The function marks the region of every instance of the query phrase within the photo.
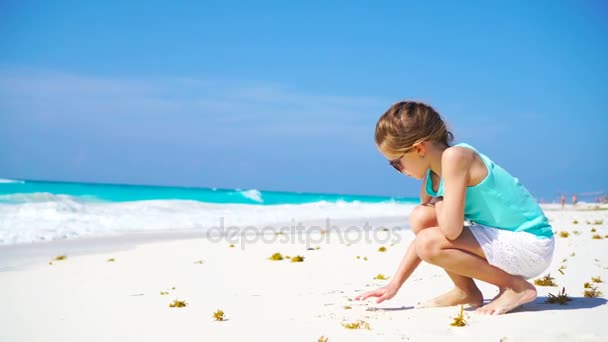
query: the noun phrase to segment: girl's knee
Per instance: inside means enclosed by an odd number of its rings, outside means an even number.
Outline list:
[[[426,228],[437,226],[437,222],[436,217],[435,208],[433,207],[418,205],[412,211],[409,216],[409,221],[410,227],[413,233],[417,235],[422,230]]]
[[[441,242],[440,233],[437,228],[430,228],[420,231],[417,235],[415,241],[416,252],[421,259],[425,261],[429,262],[435,259],[441,250],[440,242]]]

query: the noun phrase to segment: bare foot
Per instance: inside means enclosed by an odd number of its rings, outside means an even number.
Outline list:
[[[491,315],[497,315],[506,313],[526,303],[528,303],[536,299],[537,293],[536,289],[532,284],[520,278],[513,287],[502,289],[495,299],[486,305],[476,310],[479,313]]]
[[[448,292],[435,298],[422,303],[417,304],[415,307],[418,308],[441,307],[451,306],[463,304],[469,304],[470,306],[477,307],[481,306],[483,303],[483,297],[481,292],[477,289],[471,290],[473,291],[466,292],[458,288],[456,288]]]
[[[491,301],[497,300],[496,299],[500,296],[501,296],[506,289],[507,288],[500,288],[499,286],[499,292]]]

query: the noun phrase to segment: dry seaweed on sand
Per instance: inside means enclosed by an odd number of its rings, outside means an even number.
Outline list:
[[[454,318],[453,322],[450,324],[451,326],[462,327],[467,325],[467,323],[464,317],[464,308],[461,304],[459,314],[455,317]]]
[[[188,306],[187,305],[187,303],[185,301],[176,299],[173,301],[174,302],[169,304],[169,307],[174,307],[179,308]]]
[[[302,262],[304,261],[304,257],[299,255],[295,256],[291,258],[291,262]]]
[[[541,278],[537,279],[534,280],[534,284],[540,286],[557,286],[557,285],[553,280],[555,279],[549,275],[551,274],[547,274],[547,275]]]
[[[318,342],[328,342],[329,340],[329,338],[325,336],[321,336],[318,338]]]
[[[54,264],[53,261],[62,261],[67,259],[67,255],[60,255],[55,257],[54,257],[51,262],[50,260],[48,263],[49,265],[53,265]]]
[[[601,235],[598,234],[594,234],[592,237],[592,239],[596,239],[599,240],[603,239]]]
[[[593,277],[591,278],[592,282],[596,283],[600,283],[604,282],[602,281],[600,276],[596,276],[598,277]]]
[[[589,283],[585,283],[585,288],[587,288],[588,289],[584,290],[584,297],[589,298],[594,298],[602,296],[602,292],[598,290],[598,287],[596,286],[590,285]],[[589,287],[587,287],[587,284],[589,284]]]
[[[213,318],[217,321],[224,321],[225,319],[225,313],[221,310],[218,309],[218,310],[213,313]]]
[[[547,297],[546,303],[551,304],[553,304],[566,305],[568,301],[571,301],[572,299],[568,297],[565,291],[565,290],[564,286],[561,291],[556,295],[549,293]]]
[[[569,236],[569,232],[565,231],[561,231],[559,234],[560,237],[564,238],[568,238]]]
[[[382,247],[379,247],[378,251],[381,252],[386,252],[387,248],[384,246],[380,246]]]
[[[342,326],[348,329],[363,329],[370,330],[370,324],[362,320],[358,320],[360,321],[350,322],[349,323],[341,322]]]
[[[278,261],[283,260],[283,258],[282,254],[277,252],[278,253],[275,253],[267,259],[270,259],[268,260]]]
[[[379,280],[385,280],[389,279],[389,277],[381,273],[380,273],[374,277],[374,279]]]

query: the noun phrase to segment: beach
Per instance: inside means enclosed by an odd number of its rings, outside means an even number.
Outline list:
[[[490,316],[477,314],[472,307],[464,310],[465,326],[451,326],[461,307],[416,309],[416,304],[451,289],[451,283],[445,271],[423,262],[393,299],[377,305],[373,299],[354,301],[355,296],[389,282],[413,236],[406,226],[406,218],[366,218],[372,229],[347,229],[351,226],[363,227],[364,219],[335,221],[335,228],[326,229],[321,221],[315,223],[320,229],[269,231],[240,238],[224,236],[209,237],[194,233],[125,234],[111,237],[0,246],[0,301],[3,305],[0,315],[0,340],[7,341],[272,341],[419,341],[607,341],[608,337],[606,294],[608,287],[608,205],[582,204],[574,206],[542,205],[556,233],[556,251],[552,264],[542,275],[551,274],[557,286],[537,286],[538,298],[506,315]],[[549,294],[557,295],[563,288],[571,300],[564,305],[546,303]],[[498,294],[495,286],[477,281],[486,302]],[[585,282],[603,293],[595,298],[584,297]],[[223,320],[216,320],[213,314],[223,310]],[[280,253],[283,260],[270,260],[274,253]],[[170,307],[181,302],[185,307]],[[304,261],[295,262],[299,255]]]

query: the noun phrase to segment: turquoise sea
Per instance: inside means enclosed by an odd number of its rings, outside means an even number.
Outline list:
[[[79,183],[0,179],[0,244],[12,244],[75,238],[86,236],[102,236],[128,232],[205,230],[220,224],[243,225],[257,225],[273,223],[328,219],[337,220],[360,219],[372,217],[406,217],[418,200],[414,198],[268,191],[253,189],[230,189]]]

